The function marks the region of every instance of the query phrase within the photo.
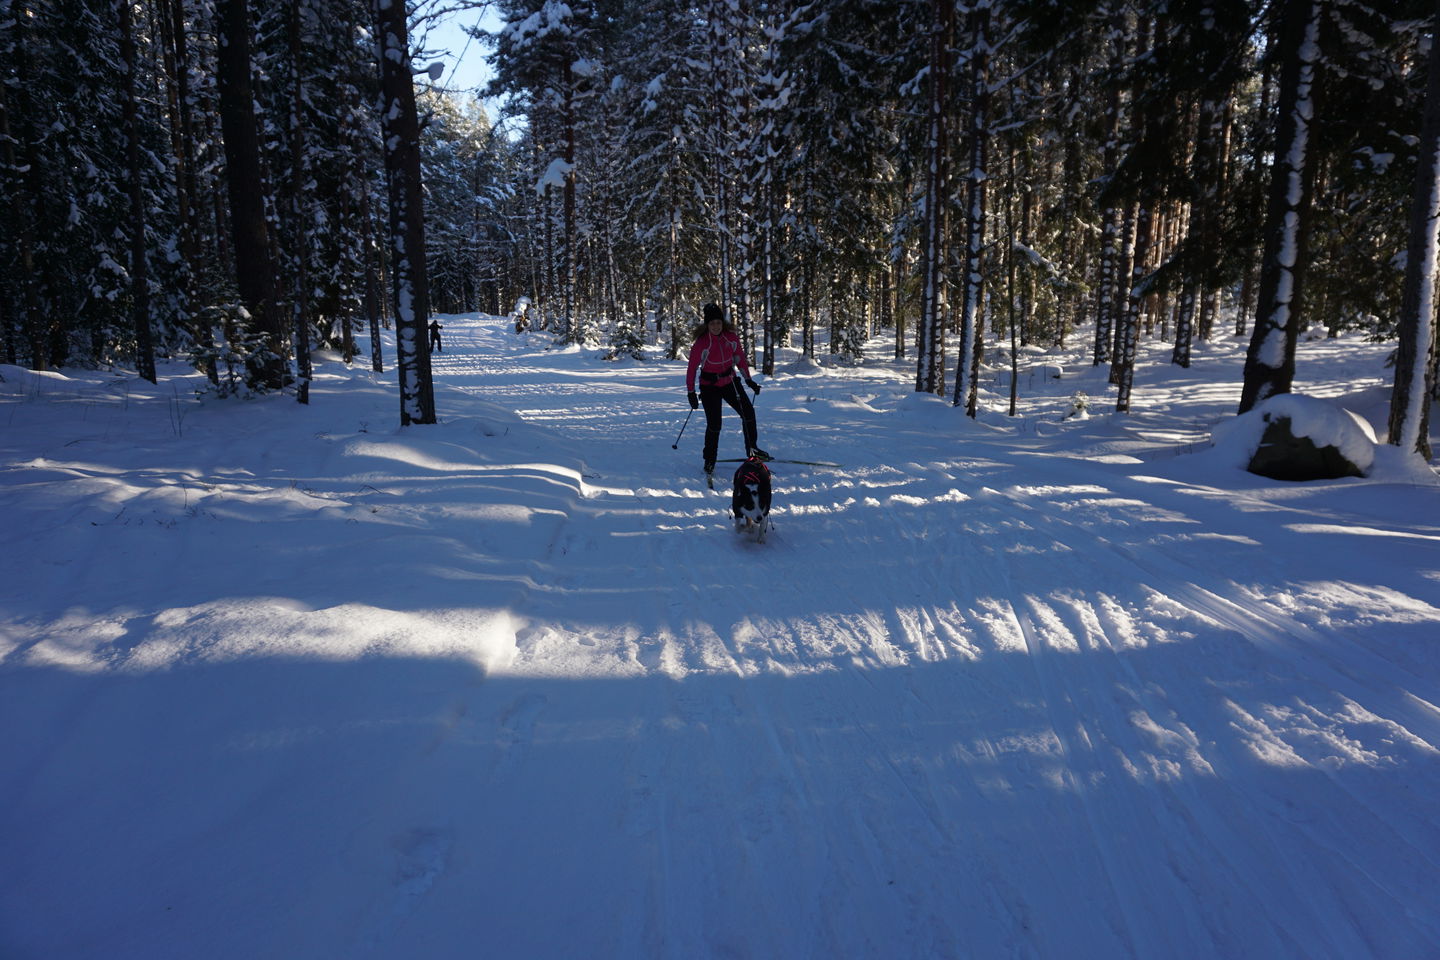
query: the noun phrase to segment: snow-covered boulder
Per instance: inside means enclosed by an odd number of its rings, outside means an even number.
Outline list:
[[[1274,479],[1300,481],[1366,475],[1374,462],[1376,438],[1370,426],[1356,414],[1328,401],[1299,394],[1278,394],[1263,401],[1247,413],[1217,425],[1211,433],[1214,444],[1234,466]]]
[[[1059,363],[1049,362],[1042,362],[1020,369],[1016,378],[1018,382],[1033,384],[1038,380],[1061,379],[1064,375],[1063,367]],[[1012,372],[1007,366],[996,370],[995,378],[998,385],[1008,386],[1012,378]]]
[[[793,376],[808,377],[825,376],[825,369],[811,357],[803,355],[790,363],[778,368],[777,372]]]

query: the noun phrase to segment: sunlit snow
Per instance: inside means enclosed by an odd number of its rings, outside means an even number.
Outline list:
[[[1024,376],[1019,417],[1006,417],[1008,360],[982,371],[979,420],[912,388],[915,370],[878,337],[859,366],[783,352],[757,400],[761,444],[779,458],[840,463],[838,468],[774,462],[774,528],[763,545],[738,536],[699,471],[703,422],[684,423],[683,360],[604,362],[599,347],[553,349],[545,333],[515,334],[509,317],[445,316],[445,352],[433,355],[438,425],[397,427],[394,378],[322,356],[306,407],[288,397],[196,402],[202,377],[170,366],[155,387],[122,372],[0,370],[0,730],[0,957],[11,958],[791,958],[1416,958],[1440,955],[1435,862],[1440,853],[1440,489],[1432,466],[1349,432],[1385,424],[1389,346],[1353,337],[1299,343],[1296,390],[1324,405],[1316,425],[1372,446],[1366,478],[1289,484],[1244,473],[1224,435],[1239,400],[1244,338],[1197,344],[1191,369],[1169,365],[1170,344],[1142,341],[1131,414],[1112,414],[1116,390],[1080,346],[1032,358],[1063,376]],[[728,410],[721,457],[740,455],[740,433]],[[1089,418],[1065,418],[1083,392]]]

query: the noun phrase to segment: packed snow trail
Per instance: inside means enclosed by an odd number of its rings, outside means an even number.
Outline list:
[[[823,456],[852,466],[840,471],[776,467],[776,535],[766,550],[734,538],[723,518],[724,499],[702,497],[683,444],[678,471],[663,440],[683,408],[673,369],[628,365],[581,401],[526,407],[533,382],[507,384],[499,368],[484,392],[586,445],[586,464],[610,484],[584,503],[586,541],[566,567],[594,556],[588,584],[613,570],[612,598],[669,570],[692,581],[657,585],[666,606],[647,620],[625,600],[595,623],[623,625],[611,638],[565,622],[574,604],[563,594],[553,615],[533,604],[544,639],[519,645],[516,673],[582,660],[593,673],[661,672],[680,682],[648,710],[675,739],[695,724],[705,731],[661,769],[672,808],[707,797],[694,856],[666,864],[670,879],[734,876],[735,883],[687,897],[707,913],[664,928],[678,955],[714,953],[731,937],[740,952],[865,954],[905,931],[926,931],[915,955],[1063,954],[1080,942],[1091,956],[1397,956],[1434,947],[1433,917],[1409,930],[1386,919],[1427,910],[1415,899],[1440,848],[1423,803],[1406,802],[1410,776],[1432,783],[1439,740],[1433,671],[1412,672],[1367,647],[1436,626],[1435,587],[1416,574],[1436,563],[1434,528],[1419,536],[1409,595],[1378,570],[1345,568],[1349,532],[1287,534],[1240,511],[1215,509],[1222,491],[1184,484],[1183,470],[1136,473],[1133,462],[1095,462],[951,422],[931,399],[904,397],[883,413],[848,380],[834,393],[804,377],[777,377],[760,396],[762,440],[779,457]],[[760,900],[795,889],[805,893],[768,921]],[[636,512],[644,547],[628,555],[626,510]],[[713,814],[740,810],[762,823],[705,824]],[[734,929],[781,927],[786,915],[811,922],[750,938]],[[863,891],[873,910],[834,909]],[[1295,601],[1297,592],[1324,595],[1322,611]],[[729,906],[735,911],[706,935],[703,921]]]
[[[1038,413],[1025,429],[967,421],[943,401],[910,393],[903,364],[826,369],[784,362],[757,399],[761,445],[780,458],[837,461],[844,469],[775,464],[775,527],[764,545],[734,535],[724,481],[705,489],[695,426],[671,449],[685,411],[681,362],[607,363],[488,318],[450,317],[435,367],[444,424],[392,433],[338,423],[297,451],[256,447],[311,471],[282,508],[318,510],[238,603],[211,596],[245,570],[195,546],[147,571],[185,596],[125,599],[125,580],[88,566],[73,581],[121,637],[90,649],[78,623],[62,647],[39,635],[77,612],[20,606],[0,683],[0,722],[53,731],[0,756],[21,787],[0,794],[7,829],[0,857],[22,867],[0,902],[0,953],[8,956],[425,957],[1416,957],[1440,954],[1440,908],[1435,898],[1440,683],[1434,641],[1440,618],[1440,487],[1356,481],[1285,486],[1172,453],[1204,434],[1171,412],[1061,425]],[[283,521],[262,472],[246,470],[248,487],[185,505]],[[218,487],[233,458],[219,434],[192,471]],[[65,556],[101,537],[76,499]],[[1177,383],[1175,409],[1195,408],[1210,388]],[[728,408],[720,456],[740,454],[739,426]]]

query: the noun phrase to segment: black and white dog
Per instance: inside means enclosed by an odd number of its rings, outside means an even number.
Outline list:
[[[764,542],[772,500],[771,474],[764,461],[756,457],[751,457],[742,463],[735,472],[732,499],[732,513],[735,520],[737,532],[755,530],[756,542]]]

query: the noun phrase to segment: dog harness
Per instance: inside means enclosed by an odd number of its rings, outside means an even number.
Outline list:
[[[737,471],[735,479],[737,483],[762,483],[770,477],[770,471],[764,462],[755,457],[751,457],[745,461]]]
[[[770,470],[762,460],[751,456],[737,470],[734,478],[735,486],[734,498],[738,500],[742,495],[742,488],[752,485],[756,487],[757,501],[753,503],[763,518],[770,513],[772,495],[770,481]],[[741,510],[732,503],[732,510],[736,516],[741,516]]]

